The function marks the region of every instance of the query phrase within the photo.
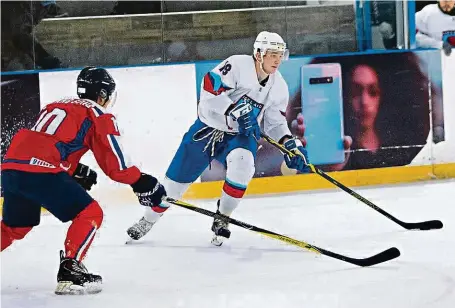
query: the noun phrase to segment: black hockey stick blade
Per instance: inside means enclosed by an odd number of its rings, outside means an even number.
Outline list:
[[[284,235],[280,234],[261,228],[249,224],[229,217],[218,213],[215,213],[188,203],[168,197],[166,197],[162,200],[210,217],[216,217],[224,220],[229,223],[240,227],[263,235],[283,242],[289,244],[311,251],[318,254],[321,254],[362,267],[371,266],[391,260],[401,255],[397,248],[390,248],[376,255],[363,259],[358,259],[349,257],[326,250],[302,241],[297,240]]]
[[[443,228],[443,223],[439,220],[431,220],[429,221],[420,222],[414,223],[406,223],[404,222],[402,226],[407,229],[410,230],[428,230],[439,229]]]
[[[434,220],[414,223],[410,223],[404,222],[398,219],[389,213],[385,211],[372,202],[365,198],[346,186],[336,180],[323,171],[312,164],[308,164],[311,170],[342,190],[346,192],[358,200],[362,202],[383,215],[401,226],[406,229],[411,230],[425,230],[440,229],[444,226],[440,220]],[[272,145],[279,149],[281,152],[286,153],[290,155],[296,155],[288,150],[282,145],[277,142],[265,134],[260,134],[264,139]]]
[[[400,252],[397,248],[393,247],[367,258],[359,259],[347,257],[339,258],[342,260],[349,263],[359,266],[363,267],[367,267],[383,263],[396,258],[400,256]]]

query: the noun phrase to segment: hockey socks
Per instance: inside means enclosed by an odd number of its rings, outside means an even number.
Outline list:
[[[219,212],[229,217],[238,205],[242,198],[245,193],[246,185],[241,185],[233,182],[228,179],[227,178],[223,186],[222,196],[220,200],[220,204],[219,208]]]
[[[2,220],[1,225],[1,251],[2,251],[11,245],[14,240],[19,240],[25,237],[25,235],[33,228],[31,227],[11,227],[7,226]]]
[[[68,230],[65,242],[65,256],[68,258],[73,258],[80,262],[83,260],[92,242],[97,231],[101,225],[103,220],[103,211],[97,202],[93,201],[82,211],[74,218]]]

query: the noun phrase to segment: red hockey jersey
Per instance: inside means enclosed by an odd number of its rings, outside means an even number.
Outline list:
[[[122,151],[117,139],[120,135],[115,118],[112,114],[106,113],[105,109],[90,100],[82,99],[64,99],[48,105],[41,110],[36,123],[31,129],[22,129],[14,137],[2,163],[1,170],[12,169],[31,172],[54,173],[65,171],[72,175],[81,157],[90,149],[93,153],[97,162],[106,175],[115,181],[127,184],[132,184],[140,178],[140,170],[135,166],[127,167]]]

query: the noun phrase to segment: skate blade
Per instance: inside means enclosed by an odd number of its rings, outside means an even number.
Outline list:
[[[132,243],[137,240],[135,240],[128,236],[126,240],[125,239],[125,244],[128,245],[132,244]]]
[[[219,236],[215,235],[214,235],[211,241],[211,245],[212,244],[216,246],[220,246],[222,245],[224,241],[224,237]]]
[[[72,282],[67,281],[63,281],[58,283],[56,288],[55,290],[55,294],[60,295],[76,295],[93,294],[100,293],[102,290],[102,283],[94,282],[90,283],[86,283],[82,286],[73,284]]]
[[[129,232],[127,232],[127,238],[125,242],[125,244],[130,244],[134,242],[135,241],[139,240],[141,237],[136,236],[136,234],[133,234]]]

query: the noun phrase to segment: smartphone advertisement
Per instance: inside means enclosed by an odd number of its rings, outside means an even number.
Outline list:
[[[312,163],[316,165],[342,163],[344,160],[344,155],[343,138],[344,134],[343,121],[343,105],[342,90],[341,67],[339,63],[328,63],[326,64],[317,64],[303,65],[301,68],[301,94],[302,114],[304,121],[305,128],[306,147]]]

